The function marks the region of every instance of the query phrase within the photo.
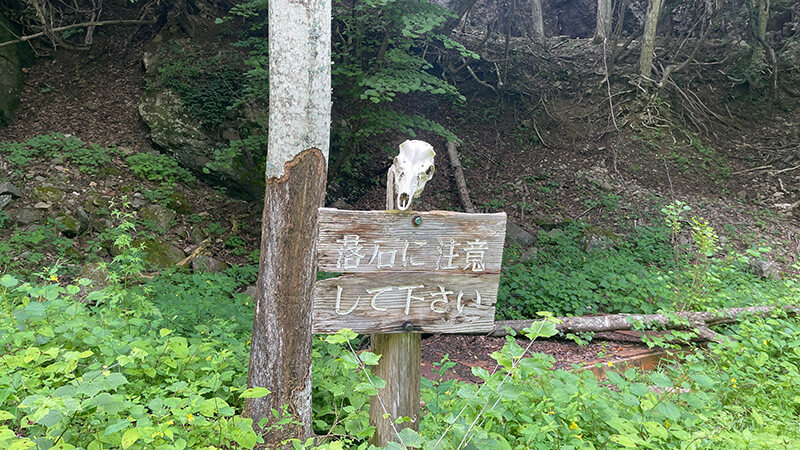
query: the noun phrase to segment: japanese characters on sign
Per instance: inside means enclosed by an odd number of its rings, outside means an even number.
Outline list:
[[[492,330],[505,231],[506,214],[469,214],[450,212],[349,211],[321,208],[319,212],[319,235],[317,250],[320,271],[354,274],[317,282],[314,289],[314,315],[313,328],[315,333],[330,333],[342,328],[350,328],[357,332],[478,332]]]
[[[319,270],[329,272],[362,273],[389,271],[416,272],[441,272],[496,273],[500,271],[505,230],[506,215],[502,213],[492,214],[470,214],[445,211],[420,212],[378,211],[347,211],[328,208],[319,208],[319,236],[317,247]]]

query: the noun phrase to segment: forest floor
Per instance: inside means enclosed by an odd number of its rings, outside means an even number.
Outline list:
[[[800,199],[800,109],[791,97],[775,104],[747,104],[726,98],[709,105],[720,118],[707,123],[707,130],[674,129],[654,121],[641,121],[626,113],[637,100],[625,91],[636,90],[622,77],[611,77],[611,90],[619,94],[614,120],[623,125],[616,132],[608,108],[597,49],[586,40],[555,39],[552,47],[562,69],[582,65],[582,75],[554,83],[540,92],[537,105],[523,107],[506,98],[486,99],[487,92],[468,92],[465,107],[437,106],[431,112],[464,141],[459,149],[473,201],[481,211],[507,211],[510,220],[535,235],[577,219],[625,236],[638,226],[662,220],[658,206],[679,198],[716,227],[725,246],[742,249],[761,244],[772,248],[785,278],[798,276],[789,268],[800,256],[800,208],[787,209]],[[124,163],[124,155],[152,151],[147,128],[139,119],[137,106],[145,85],[141,61],[143,42],[120,35],[97,43],[88,54],[75,55],[62,50],[27,69],[22,105],[13,121],[0,131],[0,141],[24,141],[38,135],[56,132],[77,136],[86,143],[117,147],[122,152],[108,164],[117,169],[95,177],[87,177],[58,160],[38,159],[9,180],[28,193],[38,177],[57,177],[67,191],[82,199],[92,191],[118,200],[124,192],[141,199],[140,189],[149,185],[134,175]],[[212,237],[209,250],[212,257],[230,264],[247,264],[247,251],[259,248],[261,204],[230,198],[199,181],[192,186],[178,185],[194,214],[180,217],[163,236],[187,255],[200,244],[191,234],[192,228],[203,226]],[[431,368],[446,355],[459,365],[452,372],[461,379],[474,379],[469,368],[476,365],[492,368],[488,355],[502,346],[506,339],[469,336],[428,336],[423,343],[423,373],[432,375]],[[583,346],[562,339],[537,342],[530,350],[554,355],[558,367],[621,360],[644,346],[626,334],[616,334]],[[421,135],[435,146],[437,172],[416,206],[420,209],[461,209],[443,140],[437,136]],[[334,177],[329,203],[341,199],[357,209],[383,209],[384,189],[379,181],[355,196],[337,187],[343,181]],[[370,150],[373,171],[388,166],[390,155],[377,148]],[[701,85],[701,98],[706,99],[716,80]],[[228,245],[233,234],[240,237],[244,244]],[[403,136],[386,136],[385,142],[399,142]]]

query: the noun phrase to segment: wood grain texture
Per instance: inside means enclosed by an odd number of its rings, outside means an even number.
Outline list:
[[[420,395],[421,335],[414,333],[403,333],[401,334],[375,334],[371,336],[371,352],[382,355],[379,364],[373,368],[373,373],[387,382],[385,388],[379,391],[378,395],[370,398],[370,425],[375,426],[376,430],[370,441],[371,444],[380,447],[385,447],[389,441],[398,441],[394,430],[401,431],[404,427],[419,431],[420,413]],[[412,421],[395,424],[396,418],[409,417]],[[390,417],[383,417],[387,412]]]
[[[311,433],[311,346],[312,286],[316,276],[314,252],[317,207],[324,200],[326,163],[323,153],[315,148],[300,153],[286,165],[283,177],[267,179],[262,220],[263,224],[259,273],[248,375],[248,387],[265,387],[271,391],[270,395],[253,399],[245,399],[243,415],[253,419],[254,424],[267,417],[271,425],[275,420],[271,412],[287,404],[289,413],[304,425],[289,425],[263,434],[267,443],[276,444],[290,437],[302,439]]]
[[[492,332],[493,326],[499,274],[390,273],[349,275],[318,281],[314,286],[313,332],[317,334],[333,333],[340,329],[347,328],[359,333],[400,333],[410,331],[417,333],[475,333]],[[480,294],[480,305],[478,299],[476,292]]]
[[[417,212],[401,211],[356,211],[319,208],[319,239],[316,247],[320,271],[350,273],[395,272],[499,273],[501,268],[506,219],[506,213],[484,214],[472,214],[444,211]],[[411,220],[417,216],[422,220],[420,225],[414,225]]]

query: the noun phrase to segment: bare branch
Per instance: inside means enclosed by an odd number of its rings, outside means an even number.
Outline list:
[[[154,19],[149,20],[113,20],[94,22],[86,22],[59,27],[50,29],[50,30],[37,33],[31,35],[23,36],[17,39],[0,43],[0,47],[28,41],[34,39],[45,36],[49,36],[53,33],[64,31],[71,29],[94,26],[115,25],[132,25],[153,24],[157,21]]]

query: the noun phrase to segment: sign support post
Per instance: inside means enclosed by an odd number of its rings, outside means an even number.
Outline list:
[[[506,213],[474,214],[445,211],[412,212],[406,210],[433,173],[433,151],[428,144],[417,141],[406,141],[388,174],[387,191],[387,211],[352,211],[324,208],[318,209],[318,227],[317,258],[320,271],[344,273],[343,276],[317,281],[314,286],[312,332],[316,334],[330,334],[346,328],[371,335],[372,351],[381,356],[373,372],[386,382],[386,386],[370,399],[370,423],[376,430],[370,444],[382,447],[397,439],[397,432],[408,427],[419,431],[421,333],[488,333],[494,330],[494,317],[505,235]],[[408,421],[394,423],[401,417],[408,417]]]

